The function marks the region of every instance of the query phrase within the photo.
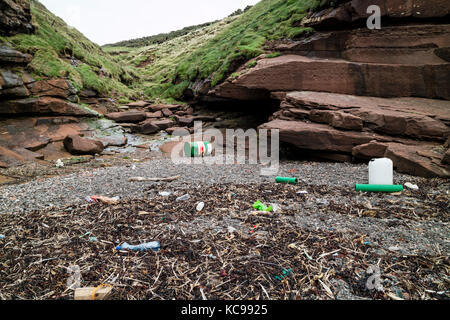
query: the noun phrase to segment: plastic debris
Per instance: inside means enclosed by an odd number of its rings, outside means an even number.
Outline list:
[[[190,195],[188,194],[186,194],[182,196],[177,198],[176,201],[185,201],[190,199]]]
[[[228,232],[231,233],[237,232],[237,229],[231,226],[228,226]]]
[[[97,237],[90,237],[89,240],[90,242],[94,242],[98,241]]]
[[[87,202],[96,203],[100,202],[106,204],[117,204],[120,202],[120,198],[118,197],[108,198],[110,197],[101,196],[93,195],[95,196],[86,197]]]
[[[361,184],[356,184],[356,191],[373,192],[382,192],[391,193],[400,192],[404,190],[402,185],[377,185],[367,184],[369,185]]]
[[[292,177],[276,177],[276,182],[279,183],[296,184],[298,183],[298,178]]]
[[[4,235],[0,235],[0,240],[4,239],[6,237]]]
[[[197,211],[200,212],[204,209],[205,205],[205,204],[204,202],[200,202],[200,204],[199,202],[196,208]]]
[[[318,205],[322,205],[325,206],[329,205],[329,202],[327,200],[323,199],[317,199],[316,202]]]
[[[273,211],[273,207],[272,206],[268,206],[268,207],[262,203],[262,202],[258,200],[253,204],[253,208],[259,211],[264,211],[271,212]]]
[[[120,251],[121,250],[143,251],[151,250],[156,251],[156,252],[160,250],[160,242],[156,241],[152,242],[150,242],[138,245],[131,245],[125,242],[125,243],[116,247],[116,250]]]
[[[299,191],[295,194],[307,194],[309,193],[305,190],[301,190],[303,191]]]
[[[419,190],[419,187],[416,185],[409,182],[408,182],[404,184],[405,186],[406,187],[413,190]]]
[[[107,284],[101,284],[101,285],[95,288],[94,287],[78,288],[75,290],[74,295],[74,300],[103,300],[108,299],[111,293],[113,288],[111,285]]]
[[[64,162],[60,159],[59,158],[56,162],[56,167],[59,168],[64,167]]]
[[[160,192],[158,193],[160,196],[167,197],[169,196],[173,193],[170,192]]]

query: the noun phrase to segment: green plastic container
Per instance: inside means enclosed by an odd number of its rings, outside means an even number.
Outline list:
[[[184,148],[185,156],[188,157],[200,157],[209,156],[211,155],[213,151],[213,147],[211,143],[209,142],[186,142]]]
[[[296,184],[298,183],[298,178],[288,177],[276,177],[276,182],[279,183]]]
[[[373,192],[380,192],[391,193],[400,192],[404,190],[403,186],[401,185],[380,185],[360,184],[356,184],[356,191]]]

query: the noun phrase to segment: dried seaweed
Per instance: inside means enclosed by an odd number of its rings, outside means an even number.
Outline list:
[[[324,195],[331,196],[348,197],[349,205],[347,209],[332,202],[322,209],[348,214],[359,215],[362,209],[376,211],[375,218],[389,214],[410,219],[430,219],[430,214],[414,214],[400,210],[406,201],[370,209],[362,208],[351,202],[359,195],[355,192],[324,187],[302,186],[309,192],[307,196],[296,194],[300,187],[271,184],[255,185],[223,185],[189,189],[191,199],[177,203],[175,194],[168,197],[157,196],[157,184],[148,188],[149,199],[124,200],[113,205],[99,203],[35,212],[25,215],[0,214],[0,229],[6,238],[0,241],[0,299],[73,299],[74,288],[67,288],[73,266],[78,266],[81,274],[80,283],[81,287],[96,287],[106,282],[114,287],[111,299],[187,299],[191,300],[212,299],[283,299],[287,300],[353,298],[384,299],[448,299],[450,258],[444,253],[433,256],[402,255],[395,252],[380,253],[372,247],[365,244],[364,235],[353,232],[337,232],[299,228],[293,217],[302,213],[290,206],[291,202],[306,203]],[[157,252],[124,252],[115,250],[115,246],[123,242],[138,243],[155,240],[161,241],[161,250]],[[426,204],[432,217],[448,221],[448,205],[432,198]],[[251,205],[257,200],[279,204],[281,209],[272,214],[256,215]],[[373,274],[367,273],[371,266],[378,266],[383,290],[369,289],[367,284]],[[206,205],[202,212],[196,211],[196,204],[203,200]],[[379,198],[383,205],[391,198],[376,195],[367,197]]]

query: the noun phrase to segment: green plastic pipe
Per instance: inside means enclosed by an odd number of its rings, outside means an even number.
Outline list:
[[[280,183],[297,184],[298,182],[298,178],[282,177],[276,177],[276,182],[279,183]]]
[[[384,185],[356,184],[356,191],[373,192],[382,192],[391,193],[400,192],[404,190],[403,186],[401,185]]]

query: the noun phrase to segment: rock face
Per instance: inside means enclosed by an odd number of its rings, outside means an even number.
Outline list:
[[[10,100],[2,102],[0,109],[0,115],[6,116],[33,115],[60,115],[81,116],[90,117],[97,116],[97,114],[78,105],[58,98],[48,97],[42,97],[40,98],[30,98],[18,100]]]
[[[29,0],[0,0],[0,35],[4,35],[8,36],[13,35],[20,33],[25,33],[29,34],[34,32],[34,27],[31,22],[30,4]]]
[[[381,11],[381,17],[385,19],[395,20],[396,19],[414,19],[419,21],[423,19],[436,18],[442,18],[450,15],[450,6],[448,1],[442,0],[345,0],[338,2],[342,3],[336,8],[329,8],[313,13],[302,21],[302,25],[313,27],[317,29],[326,29],[343,27],[347,27],[352,24],[360,22],[368,18],[371,14],[367,12],[367,8],[372,5],[376,5],[380,7]]]
[[[78,135],[70,135],[65,138],[63,142],[65,147],[67,151],[74,155],[92,155],[99,154],[104,151],[104,146],[102,142],[97,140],[94,140],[83,138]]]
[[[288,55],[270,59],[264,59],[259,61],[257,66],[235,80],[225,82],[210,93],[223,98],[258,100],[263,96],[257,90],[267,92],[266,97],[270,91],[295,91],[300,90],[329,92],[346,94],[385,97],[407,97],[414,96],[428,98],[450,99],[450,88],[447,84],[450,80],[450,64],[446,63],[424,66],[401,64],[390,64],[359,63],[340,59],[317,59],[296,55]],[[242,94],[243,90],[247,90],[246,94]]]
[[[78,92],[68,80],[64,79],[50,79],[52,80],[47,80],[35,82],[28,85],[29,89],[34,96],[46,96],[59,97],[64,99],[68,99],[71,95],[76,95]]]
[[[27,64],[32,61],[32,57],[31,55],[22,53],[7,46],[1,45],[0,48],[0,65],[19,64]]]
[[[450,2],[439,0],[343,0],[334,2],[336,6],[321,9],[308,15],[297,24],[312,27],[317,31],[302,39],[274,41],[266,45],[266,49],[283,54],[273,59],[262,56],[253,60],[257,65],[252,68],[242,67],[237,71],[238,77],[230,78],[208,92],[209,99],[260,100],[279,101],[280,107],[262,128],[280,130],[280,140],[297,148],[306,154],[333,161],[342,161],[354,159],[363,160],[379,157],[390,157],[398,171],[426,177],[449,177],[450,171],[447,145],[450,133],[450,25],[444,19],[450,17]],[[370,5],[377,5],[381,8],[382,26],[381,30],[371,30],[366,27],[367,18],[372,14],[366,12]]]

